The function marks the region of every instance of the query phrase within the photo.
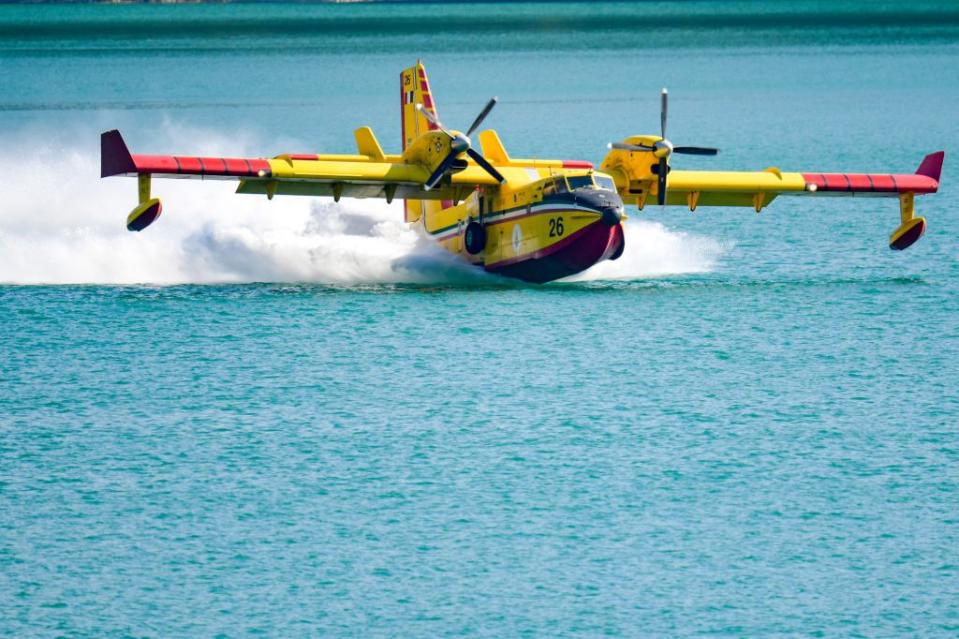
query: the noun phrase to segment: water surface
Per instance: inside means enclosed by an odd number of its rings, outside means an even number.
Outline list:
[[[0,633],[4,636],[954,636],[959,630],[959,397],[959,288],[955,106],[959,97],[959,12],[949,3],[802,2],[357,6],[0,6],[0,153],[11,171],[0,191],[0,494]],[[744,169],[913,171],[927,151],[947,150],[942,193],[917,201],[930,223],[926,238],[902,254],[884,248],[898,220],[897,204],[883,200],[782,198],[766,210],[632,211],[625,256],[575,282],[533,287],[480,276],[424,246],[398,223],[399,209],[369,202],[266,201],[231,194],[229,185],[157,180],[165,215],[145,234],[127,234],[121,224],[136,195],[133,180],[98,180],[98,131],[120,126],[135,151],[225,154],[352,150],[352,128],[370,123],[387,149],[398,146],[398,72],[419,57],[425,60],[443,119],[464,126],[491,94],[502,100],[490,120],[513,155],[601,160],[606,142],[658,128],[658,89],[671,89],[670,131],[675,143],[719,146],[719,158],[682,158],[682,167]]]

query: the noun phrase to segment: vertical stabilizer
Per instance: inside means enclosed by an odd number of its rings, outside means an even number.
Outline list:
[[[416,109],[416,104],[422,104],[424,109],[428,111],[438,119],[438,114],[433,101],[424,65],[418,60],[416,65],[404,70],[401,75],[401,91],[402,145],[403,151],[420,135],[436,128],[425,116]]]
[[[416,104],[422,104],[424,109],[428,111],[438,119],[438,115],[425,69],[421,61],[417,61],[415,66],[405,69],[401,74],[400,82],[401,88],[401,123],[402,147],[404,151],[417,137],[436,128],[423,114],[416,109]],[[405,222],[415,222],[424,215],[428,207],[442,208],[443,204],[430,200],[405,200]]]

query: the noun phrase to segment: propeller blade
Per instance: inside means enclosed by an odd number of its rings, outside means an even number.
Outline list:
[[[665,157],[660,159],[658,167],[658,192],[657,197],[659,205],[666,205],[666,185],[668,169],[667,160]]]
[[[664,140],[666,137],[667,118],[668,108],[668,90],[664,87],[661,93],[661,136]]]
[[[616,143],[609,143],[606,147],[610,149],[623,150],[635,152],[644,151],[653,151],[654,147],[640,144]]]
[[[478,152],[471,148],[466,151],[467,155],[471,158],[491,176],[500,183],[505,182],[505,178]]]
[[[466,134],[467,137],[471,136],[476,129],[481,125],[484,120],[489,114],[496,104],[498,97],[492,97],[484,108],[476,118],[468,130]]]
[[[715,148],[686,146],[678,146],[673,148],[673,153],[693,155],[710,156],[718,155],[719,150]]]
[[[430,122],[435,126],[452,137],[454,136],[447,130],[433,113],[425,108],[422,104],[418,103],[415,108]]]
[[[454,151],[445,157],[430,176],[424,185],[424,190],[428,191],[434,188],[441,180],[452,164],[455,160],[458,153]]]

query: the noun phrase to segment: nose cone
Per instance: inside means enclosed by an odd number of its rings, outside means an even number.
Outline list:
[[[624,218],[623,206],[619,207],[608,207],[602,211],[602,222],[610,226],[618,225]]]
[[[661,159],[668,156],[673,152],[673,145],[667,140],[663,139],[654,143],[653,148],[653,156]]]
[[[451,150],[457,154],[462,153],[469,149],[471,145],[470,139],[461,133],[455,136],[451,141]]]
[[[593,209],[601,214],[601,221],[608,226],[614,226],[619,224],[624,218],[624,206],[622,201],[618,194],[612,191],[595,189],[588,189],[575,192],[576,203]]]

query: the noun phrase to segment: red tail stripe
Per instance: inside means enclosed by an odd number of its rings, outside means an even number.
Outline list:
[[[575,168],[592,169],[594,165],[590,162],[586,161],[570,160],[562,160],[562,168]]]
[[[400,99],[401,106],[400,110],[401,128],[401,143],[404,150],[406,149],[406,140],[405,121],[404,106],[406,103],[406,92],[404,85],[404,73],[400,73],[400,89],[401,101]]]

